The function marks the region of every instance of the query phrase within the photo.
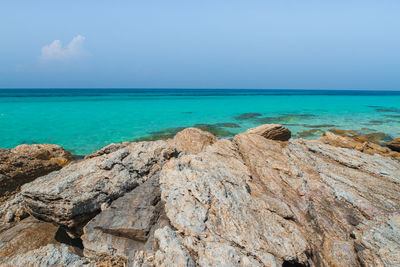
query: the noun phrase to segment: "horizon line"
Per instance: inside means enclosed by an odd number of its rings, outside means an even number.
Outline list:
[[[321,91],[379,91],[383,92],[387,91],[396,92],[400,91],[400,89],[324,89],[318,89],[296,88],[290,88],[292,89],[284,88],[187,88],[183,87],[175,88],[169,88],[143,87],[144,88],[138,87],[71,87],[27,87],[0,87],[0,90],[61,90],[65,89],[74,90],[94,90],[98,89],[103,90],[109,89],[110,90],[153,90],[298,90]]]

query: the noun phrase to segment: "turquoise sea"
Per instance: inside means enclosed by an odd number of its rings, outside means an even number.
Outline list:
[[[234,134],[264,123],[279,123],[287,125],[295,136],[307,138],[317,138],[323,131],[333,128],[356,130],[363,133],[384,132],[391,138],[400,137],[400,91],[372,91],[264,90],[154,89],[0,89],[0,148],[10,148],[23,143],[51,143],[58,144],[78,155],[87,154],[113,142],[148,139],[166,138],[182,128],[196,125],[201,128],[211,130],[221,137],[230,137]]]

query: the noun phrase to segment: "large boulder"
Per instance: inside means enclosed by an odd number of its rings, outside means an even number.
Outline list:
[[[396,138],[398,139],[395,139],[387,143],[386,146],[390,148],[391,150],[395,151],[400,152],[400,138]]]
[[[221,264],[259,266],[395,266],[400,264],[400,238],[394,238],[400,235],[400,223],[398,211],[400,207],[400,162],[376,155],[370,155],[353,150],[329,146],[318,141],[293,140],[284,145],[255,134],[244,133],[236,136],[233,141],[221,140],[197,155],[186,155],[169,161],[160,173],[161,198],[165,203],[165,212],[173,227],[162,229],[169,234],[170,246],[158,247],[155,252],[155,261],[162,259],[164,263],[172,259],[169,248],[186,262],[187,267],[192,261],[201,266],[208,266]],[[157,243],[161,244],[161,235],[155,235]]]
[[[203,151],[207,146],[211,145],[217,141],[217,138],[212,134],[208,132],[201,130],[197,128],[186,128],[176,134],[172,141],[172,145],[179,151],[185,152],[187,154],[195,154]]]
[[[122,196],[144,182],[150,177],[157,176],[164,162],[176,155],[176,150],[169,147],[165,141],[157,141],[155,142],[148,142],[132,143],[118,150],[71,164],[60,170],[41,177],[30,183],[23,186],[21,191],[24,198],[26,210],[32,215],[43,220],[52,222],[71,230],[76,230],[80,234],[80,227],[100,211],[101,205],[112,201]]]
[[[64,150],[61,146],[48,144],[36,144],[34,145],[20,145],[12,149],[0,149],[0,201],[16,191],[18,191],[18,188],[25,183],[32,181],[36,178],[47,174],[53,171],[58,170],[67,165],[74,159],[68,151]]]
[[[281,125],[277,124],[266,124],[250,129],[245,132],[248,134],[254,134],[262,136],[267,139],[283,141],[288,141],[291,137],[291,133],[289,129]]]

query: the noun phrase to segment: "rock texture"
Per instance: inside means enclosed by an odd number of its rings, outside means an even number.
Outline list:
[[[398,139],[394,139],[393,141],[389,142],[386,144],[388,148],[389,147],[391,150],[395,151],[400,152],[400,138],[396,138]]]
[[[250,129],[245,133],[250,134],[254,134],[262,136],[267,139],[283,141],[288,141],[291,137],[291,133],[289,129],[281,125],[277,124],[266,124]]]
[[[73,253],[70,250],[67,246],[63,244],[59,246],[53,244],[49,244],[49,245],[41,247],[35,250],[30,251],[24,254],[16,255],[8,260],[3,266],[8,267],[25,267],[48,266],[79,266],[94,267],[97,265],[89,263],[89,261],[84,259]]]
[[[73,159],[72,155],[61,147],[57,145],[44,144],[42,145],[36,144],[34,145],[20,145],[12,149],[0,149],[0,200],[5,196],[7,197],[14,192],[23,184],[31,181],[38,177],[60,169],[70,163]]]
[[[150,249],[152,245],[153,228],[158,228],[163,225],[167,225],[168,221],[162,213],[163,209],[160,199],[160,193],[157,179],[154,177],[144,183],[115,201],[87,224],[84,229],[84,234],[82,238],[85,249],[85,256],[98,259],[104,254],[125,259],[125,261],[131,257],[137,251]]]
[[[31,250],[37,249],[48,244],[52,243],[56,243],[55,236],[58,228],[51,224],[37,220],[32,217],[30,217],[23,220],[17,225],[0,234],[0,263],[12,256],[19,254],[23,254]]]
[[[187,129],[177,134],[173,140],[111,145],[82,160],[25,185],[15,203],[22,199],[23,207],[35,217],[63,227],[83,240],[83,256],[74,255],[66,246],[47,245],[16,255],[7,256],[7,263],[17,267],[37,262],[41,264],[83,266],[88,263],[103,266],[340,266],[400,266],[400,162],[387,152],[373,153],[366,149],[367,144],[329,133],[319,140],[289,139],[290,132],[280,125],[264,125],[235,136],[232,140],[217,140],[211,135],[195,129]],[[14,232],[25,220],[1,234]],[[12,244],[9,238],[5,245]]]
[[[177,133],[173,139],[172,145],[179,151],[185,152],[187,154],[195,154],[200,152],[204,150],[207,146],[211,145],[217,141],[216,137],[210,133],[196,128],[187,128]]]
[[[150,177],[157,175],[164,162],[176,154],[176,150],[168,147],[166,142],[162,141],[148,142],[132,143],[116,151],[72,164],[60,170],[41,177],[22,187],[22,193],[25,199],[25,205],[28,212],[38,218],[56,223],[66,228],[73,229],[80,226],[99,212],[102,204],[115,200],[145,181]]]
[[[29,216],[24,207],[24,200],[20,192],[18,192],[10,197],[6,200],[1,203],[0,204],[0,233],[4,230],[9,228],[12,227],[14,222],[17,222]]]
[[[325,132],[323,136],[319,140],[324,143],[329,145],[357,150],[371,155],[376,154],[400,160],[400,153],[391,150],[376,143],[370,141],[366,138],[358,135],[353,135],[353,131],[341,131],[335,130],[335,132]]]

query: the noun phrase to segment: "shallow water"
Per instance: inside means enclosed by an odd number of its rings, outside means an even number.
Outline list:
[[[214,131],[222,137],[227,137],[263,123],[279,123],[287,125],[293,133],[306,138],[316,138],[324,131],[331,128],[349,129],[364,132],[384,132],[393,137],[400,137],[400,92],[376,91],[325,91],[303,90],[205,90],[159,89],[155,90],[123,89],[119,90],[111,89],[38,89],[16,90],[0,89],[0,148],[10,148],[23,143],[51,143],[58,144],[75,154],[87,154],[112,142],[135,140],[142,138],[159,138],[167,137],[182,127],[188,127],[198,124],[202,127]]]

